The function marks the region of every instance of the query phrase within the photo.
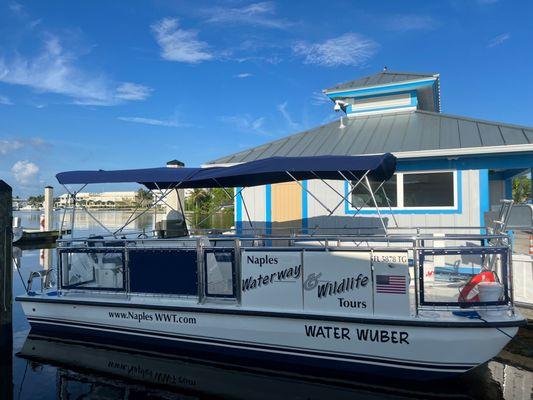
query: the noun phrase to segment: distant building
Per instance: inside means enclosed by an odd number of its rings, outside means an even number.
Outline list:
[[[126,207],[131,206],[135,203],[137,191],[125,191],[123,192],[111,192],[89,193],[85,193],[81,192],[76,195],[76,200],[78,204],[90,207],[105,207],[114,208],[118,206],[122,206]],[[68,206],[72,205],[72,199],[67,193],[59,196],[55,206],[60,207]]]
[[[323,91],[345,114],[342,123],[339,119],[324,125],[211,161],[210,165],[228,165],[276,156],[361,155],[391,152],[398,158],[397,173],[384,187],[391,204],[390,210],[382,192],[377,192],[377,201],[389,227],[397,220],[399,226],[430,227],[479,227],[485,225],[484,214],[504,198],[512,198],[512,179],[521,174],[529,174],[533,165],[533,128],[446,114],[441,112],[439,74],[400,73],[384,71],[379,73],[335,86]],[[324,226],[328,220],[337,228],[358,226],[371,227],[379,226],[376,213],[365,190],[356,189],[335,211],[332,218],[324,218],[328,212],[296,183],[283,183],[244,189],[243,196],[237,196],[235,204],[236,228],[243,228],[249,214],[257,227],[264,227],[268,234],[275,226],[292,226],[305,232],[317,225]],[[301,184],[319,197],[324,204],[333,209],[341,199],[319,180],[310,180]],[[352,188],[351,184],[332,180],[331,184],[340,194],[348,195]],[[357,212],[353,205],[364,208],[358,213],[359,218],[350,218]],[[248,209],[243,208],[243,197]]]
[[[83,192],[76,194],[76,200],[79,205],[83,205],[87,207],[111,208],[124,207],[131,207],[137,205],[137,191],[125,191],[121,192],[103,192],[97,193]],[[63,194],[58,197],[54,205],[56,207],[72,206],[72,200],[69,194]],[[152,192],[154,195],[156,200],[165,194],[160,191],[154,189]],[[186,189],[184,194],[185,198],[189,197],[193,190]],[[165,202],[160,202],[159,205],[164,206]]]

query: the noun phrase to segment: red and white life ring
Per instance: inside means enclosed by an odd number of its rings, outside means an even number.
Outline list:
[[[477,274],[470,279],[461,290],[458,298],[458,302],[476,302],[480,301],[479,293],[476,287],[479,283],[484,282],[494,282],[496,281],[494,273],[491,271],[484,271]],[[474,291],[473,295],[470,294]]]

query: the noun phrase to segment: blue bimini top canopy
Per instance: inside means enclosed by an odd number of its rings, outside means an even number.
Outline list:
[[[272,157],[226,167],[196,168],[160,168],[106,171],[102,170],[94,171],[72,171],[59,173],[55,176],[61,184],[122,183],[134,182],[142,184],[151,189],[159,189],[175,187],[186,188],[237,187],[257,186],[267,184],[289,182],[294,180],[323,179],[339,180],[359,178],[368,172],[370,177],[379,181],[387,180],[395,173],[396,163],[396,158],[390,153],[379,155],[357,156],[324,156],[302,157]]]

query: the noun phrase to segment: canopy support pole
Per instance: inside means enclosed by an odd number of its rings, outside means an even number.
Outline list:
[[[323,180],[324,183],[333,190],[340,196],[342,197],[341,201],[337,204],[335,208],[328,214],[328,217],[332,215],[335,210],[345,201],[348,201],[350,205],[356,209],[358,208],[347,198],[351,195],[352,191],[353,192],[366,176],[369,172],[370,171],[366,171],[364,175],[359,179],[349,192],[345,195],[344,196],[328,184]],[[349,182],[349,180],[341,171],[337,171],[340,175],[341,177],[345,179],[345,181]],[[320,229],[318,226],[313,230],[314,231],[310,234],[313,235]],[[312,172],[314,176],[318,176],[313,172]]]
[[[390,200],[387,195],[385,190],[383,184],[385,181],[382,182],[381,188],[383,192],[385,198],[387,202],[387,204],[391,214],[392,219],[393,218],[395,225],[396,228],[400,227],[399,226],[391,206]]]
[[[357,208],[356,206],[356,211],[352,216],[352,218],[355,218],[359,213],[368,203],[370,199],[367,199],[360,208]],[[376,189],[378,190],[384,185],[385,181],[382,181],[378,188]],[[351,175],[355,177],[353,174]]]
[[[244,200],[244,196],[241,195],[242,202],[248,219],[248,221],[252,230],[253,234],[256,235],[256,232],[252,222],[251,219],[248,209]]]
[[[316,178],[320,180],[333,191],[338,195],[345,200],[349,202],[349,203],[352,207],[356,208],[356,206],[347,198],[345,198],[343,194],[342,194],[331,185],[325,180],[319,177],[314,171],[310,171]],[[341,171],[338,171],[345,180],[347,180],[342,173],[339,172]]]
[[[67,201],[63,210],[63,214],[61,222],[61,225],[59,229],[59,235],[62,236],[63,229],[65,220],[66,219],[66,215],[68,203],[68,195],[67,197]],[[64,188],[68,193],[68,191],[67,187],[63,184],[61,184]]]
[[[373,201],[381,223],[385,232],[386,235],[387,233],[387,229],[384,222],[382,217],[373,192],[371,188],[370,183],[368,177],[365,176],[365,181],[369,192],[371,196]]]
[[[290,172],[286,171],[285,171],[291,178],[292,179],[307,193],[313,197],[322,207],[330,213],[331,216],[332,211],[325,205],[311,192],[302,185]]]
[[[336,210],[343,202],[347,200],[347,199],[353,192],[362,181],[362,180],[366,178],[369,171],[366,171],[364,175],[360,178],[348,193],[344,196],[342,196],[342,200],[337,204],[334,210]],[[349,182],[349,180],[341,171],[337,171],[345,180]],[[356,208],[351,202],[350,203],[354,208]]]
[[[224,205],[220,206],[216,209],[216,210],[200,221],[197,225],[200,225],[209,218],[215,213],[219,211]],[[255,230],[250,218],[243,197],[243,204],[245,208],[248,219],[253,232],[254,232],[255,235]],[[223,188],[226,193],[231,198],[229,199],[233,200],[244,190],[244,186],[233,196],[232,196]],[[216,183],[220,186],[220,185],[217,181]]]
[[[367,205],[370,200],[370,198],[366,200],[361,207],[353,207],[357,210],[356,211],[352,216],[353,217],[357,216],[360,211]],[[376,190],[376,191],[378,190],[384,185],[385,181],[382,181],[381,183]],[[351,175],[354,176],[355,179],[357,179],[353,174]]]
[[[80,205],[80,208],[87,213],[88,216],[92,219],[105,230],[111,234],[115,237],[116,237],[112,232],[93,215],[84,205]],[[71,235],[73,238],[74,225],[75,213],[74,213],[76,205],[76,195],[87,185],[85,185],[77,191],[73,193],[71,193],[65,185],[63,185],[65,188],[73,197],[74,206],[73,211],[73,215],[71,225]]]
[[[224,187],[219,183],[217,179],[214,178],[213,180],[225,193],[228,197],[232,200],[240,193],[244,190],[244,186],[239,192],[239,193],[234,196],[233,196],[227,191],[225,187]],[[254,227],[247,209],[246,203],[244,202],[244,198],[241,193],[241,196],[247,217],[252,230],[255,236],[256,232],[255,227]],[[224,206],[220,206],[218,210],[217,211],[221,209]]]
[[[146,213],[151,207],[149,207],[133,218],[124,225],[114,232],[114,234],[116,234],[120,232],[128,225]],[[155,207],[159,203],[166,197],[170,194],[171,190],[169,190],[162,195],[154,202],[153,201],[152,207]],[[168,189],[174,189],[180,186],[182,182],[181,180],[178,184]]]
[[[130,220],[138,209],[139,209],[139,205],[136,205],[135,209],[132,212],[129,216],[124,226],[125,226],[129,225],[130,221]],[[152,190],[150,189],[149,188],[149,192],[153,194]],[[155,222],[154,220],[154,224],[155,226]]]

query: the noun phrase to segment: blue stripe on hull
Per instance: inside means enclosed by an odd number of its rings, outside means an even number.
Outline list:
[[[79,340],[80,336],[96,340],[104,344],[113,345],[122,345],[158,351],[175,356],[186,357],[233,364],[253,368],[280,370],[306,375],[311,375],[353,379],[353,377],[371,379],[384,376],[394,380],[426,380],[443,379],[451,377],[468,370],[468,366],[458,368],[454,371],[442,371],[402,368],[401,366],[391,367],[362,362],[355,362],[327,359],[310,356],[302,356],[264,351],[259,348],[255,349],[245,349],[202,343],[193,343],[150,333],[150,336],[129,333],[126,328],[121,332],[105,330],[105,328],[92,329],[78,325],[57,325],[41,321],[30,320],[33,333],[42,333],[57,337],[70,338]],[[441,365],[433,368],[443,368]]]

